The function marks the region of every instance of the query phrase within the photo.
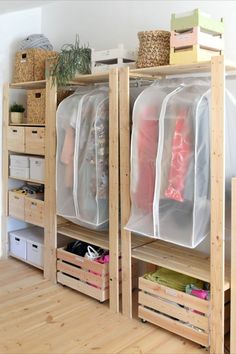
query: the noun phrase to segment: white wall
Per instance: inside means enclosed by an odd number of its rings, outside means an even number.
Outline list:
[[[17,50],[17,43],[28,35],[34,33],[41,33],[41,8],[35,8],[37,9],[21,11],[13,13],[5,14],[0,16],[0,84],[0,119],[2,122],[2,86],[4,82],[8,82],[12,80],[13,63],[14,59],[14,55]],[[16,222],[10,221],[10,228],[19,228],[22,224]],[[0,173],[2,177],[2,147],[0,144]],[[2,142],[2,123],[0,126],[0,139]],[[0,185],[0,200],[2,200],[2,185]],[[2,203],[0,203],[0,215],[2,215]],[[0,250],[0,256],[1,254],[1,248]]]
[[[60,48],[62,44],[74,41],[76,33],[79,33],[82,43],[88,43],[96,49],[105,49],[115,47],[118,43],[123,43],[129,48],[134,48],[138,46],[137,33],[138,31],[154,29],[169,29],[171,13],[178,12],[188,11],[195,8],[199,8],[217,18],[223,17],[225,21],[225,34],[226,54],[231,59],[236,59],[235,23],[236,1],[182,1],[178,0],[174,1],[105,1],[71,1],[58,1],[42,8],[42,29],[55,46],[56,50]]]

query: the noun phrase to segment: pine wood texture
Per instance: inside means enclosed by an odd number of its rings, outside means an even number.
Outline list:
[[[103,354],[119,353],[130,354],[145,354],[150,353],[161,354],[165,353],[172,354],[196,354],[207,353],[200,346],[148,323],[144,324],[135,319],[130,320],[119,314],[113,314],[108,307],[108,303],[100,304],[96,300],[65,287],[55,285],[44,279],[41,272],[17,260],[10,259],[6,261],[0,261],[0,309],[1,313],[0,322],[0,352],[6,354],[59,354],[86,353]]]

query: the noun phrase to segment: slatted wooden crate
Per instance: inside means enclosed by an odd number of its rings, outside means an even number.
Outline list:
[[[138,315],[142,320],[147,321],[172,332],[200,344],[203,346],[208,347],[210,344],[209,328],[210,324],[209,320],[210,316],[210,302],[179,291],[175,290],[140,277],[139,280],[139,299],[138,297],[139,306]],[[226,332],[229,330],[229,294],[226,292],[225,301],[225,319],[226,323],[225,328]]]
[[[95,261],[90,260],[72,253],[68,252],[63,248],[59,248],[57,251],[57,278],[58,282],[85,294],[98,300],[101,302],[106,301],[109,297],[109,264],[101,264]]]
[[[206,49],[198,45],[193,45],[193,46],[181,48],[171,48],[170,51],[170,64],[173,65],[179,65],[190,64],[199,62],[208,61],[210,60],[212,56],[215,56],[220,55],[221,51],[214,51]]]

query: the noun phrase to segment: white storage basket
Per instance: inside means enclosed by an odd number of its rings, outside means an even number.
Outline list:
[[[28,168],[29,166],[29,158],[28,156],[20,155],[10,155],[10,167],[15,168]]]
[[[45,160],[44,158],[30,157],[30,179],[36,180],[39,181],[44,181],[45,177]]]
[[[29,177],[29,170],[28,166],[27,168],[16,168],[10,167],[10,177],[26,179],[30,178]]]

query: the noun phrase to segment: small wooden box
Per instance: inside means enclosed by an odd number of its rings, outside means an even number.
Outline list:
[[[195,63],[205,61],[210,61],[212,56],[222,55],[220,51],[214,51],[206,49],[203,48],[198,45],[178,49],[172,48],[171,47],[170,54],[170,64],[173,65],[181,65]]]
[[[25,198],[25,221],[33,224],[39,226],[44,227],[44,214],[45,212],[44,201],[42,200],[26,197]]]
[[[8,127],[8,133],[7,138],[8,144],[8,148],[10,151],[19,152],[24,152],[25,150],[25,132],[24,127]]]
[[[46,90],[44,89],[37,89],[33,90],[28,90],[27,93],[27,123],[40,124],[45,124],[45,120],[46,98]]]
[[[63,248],[59,248],[57,251],[57,278],[58,282],[85,294],[98,300],[102,302],[109,298],[109,264],[101,264],[97,262],[84,258],[72,253],[68,252]]]
[[[45,128],[33,127],[26,127],[25,130],[25,152],[31,154],[44,155],[45,153]]]
[[[217,36],[215,36],[210,33],[203,32],[201,28],[199,27],[193,27],[193,28],[183,32],[173,31],[171,31],[171,33],[170,44],[171,48],[180,48],[192,46],[197,44],[201,47],[203,47],[212,50],[223,51],[224,47],[223,39],[221,35]]]
[[[171,30],[174,31],[183,31],[198,26],[205,30],[206,30],[212,33],[219,34],[223,34],[224,32],[224,26],[223,19],[219,20],[216,20],[207,14],[206,14],[198,9],[192,10],[194,11],[178,14],[172,14],[171,17]]]
[[[147,321],[181,336],[207,347],[210,345],[210,329],[209,325],[210,309],[210,301],[204,300],[177,290],[173,289],[167,287],[140,277],[139,280],[139,295],[138,300],[139,304],[138,315],[142,320]],[[229,311],[230,305],[229,303],[228,290],[225,294],[225,333],[228,333]]]
[[[26,50],[17,52],[15,57],[14,80],[15,83],[19,82],[36,81],[45,79],[45,63],[47,59],[51,58],[56,57],[57,53],[53,51],[48,51],[38,48],[33,48]]]
[[[25,212],[24,213],[25,205],[25,198],[24,194],[16,193],[18,192],[9,191],[9,216],[14,217],[20,220],[24,220]]]

